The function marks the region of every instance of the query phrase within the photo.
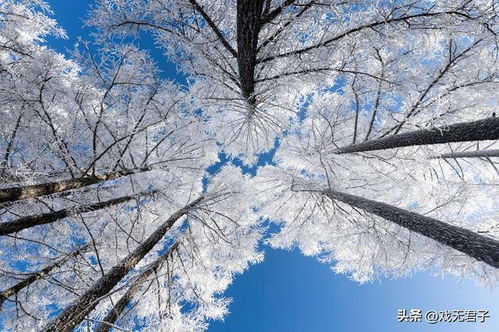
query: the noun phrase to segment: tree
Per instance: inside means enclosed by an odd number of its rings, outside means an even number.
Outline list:
[[[499,281],[497,249],[497,166],[490,158],[485,166],[477,159],[463,163],[433,156],[464,156],[486,139],[486,152],[498,150],[497,122],[493,112],[497,104],[490,92],[497,87],[498,8],[490,1],[379,1],[239,0],[235,1],[165,0],[98,0],[87,21],[100,30],[94,44],[81,41],[70,61],[41,44],[48,33],[63,35],[41,0],[8,0],[0,5],[0,60],[1,146],[0,229],[4,262],[2,299],[5,328],[15,330],[134,329],[139,321],[152,330],[203,330],[209,319],[223,318],[229,301],[220,296],[235,275],[262,258],[257,246],[262,237],[261,220],[270,219],[282,228],[267,241],[275,247],[299,246],[304,254],[315,255],[358,281],[368,281],[380,274],[400,276],[417,269],[434,267],[494,285]],[[159,77],[153,60],[131,41],[143,32],[151,32],[169,60],[175,62],[187,77],[190,85],[182,88]],[[228,164],[216,175],[206,173],[221,151],[250,164],[264,151],[278,146],[273,164],[260,168],[253,179]],[[471,221],[477,210],[481,220]]]
[[[451,153],[447,153],[434,157],[435,158],[451,159],[451,158],[455,159],[460,158],[484,158],[499,157],[499,150],[496,150],[492,149],[490,150],[481,150],[467,151]]]
[[[151,274],[152,274],[165,262],[169,259],[172,259],[172,255],[178,246],[178,244],[176,243],[173,245],[156,259],[152,264],[139,275],[136,281],[131,285],[123,296],[119,300],[109,312],[97,328],[96,331],[107,332],[116,321],[126,308],[131,302],[133,298],[140,289],[141,284],[147,281]]]
[[[9,297],[16,294],[23,289],[31,285],[31,284],[44,277],[52,271],[58,268],[64,264],[69,260],[81,254],[86,251],[89,247],[89,245],[84,245],[61,257],[52,264],[47,266],[41,270],[30,274],[24,279],[11,287],[3,291],[0,295],[0,309],[4,301]]]
[[[348,146],[339,148],[337,151],[338,154],[397,148],[409,146],[439,144],[445,143],[460,142],[490,140],[499,140],[499,118],[491,118],[472,122],[454,124],[447,127],[436,128],[403,133],[355,144]]]
[[[499,258],[497,256],[499,245],[499,241],[481,235],[473,232],[466,229],[447,224],[441,221],[410,212],[378,202],[362,198],[357,196],[339,192],[332,190],[326,190],[323,194],[332,199],[344,202],[355,208],[359,208],[393,222],[412,231],[428,237],[463,253],[496,268],[499,266]]]
[[[3,48],[1,52],[2,152],[2,200],[1,204],[3,261],[6,267],[2,272],[2,315],[9,318],[4,320],[3,328],[15,330],[47,329],[70,330],[79,325],[98,325],[105,313],[111,311],[117,297],[124,295],[129,285],[143,273],[142,267],[173,245],[176,249],[165,276],[158,265],[153,277],[134,285],[144,302],[130,316],[130,310],[120,315],[119,324],[133,324],[137,315],[147,319],[149,325],[164,329],[178,329],[183,326],[204,327],[208,318],[220,318],[229,302],[215,295],[225,289],[235,273],[242,272],[249,263],[261,260],[255,246],[261,233],[249,207],[244,204],[227,208],[227,204],[237,203],[239,193],[224,185],[202,183],[204,168],[216,158],[215,143],[205,132],[202,117],[197,116],[195,107],[177,86],[158,78],[154,65],[149,57],[132,45],[107,44],[106,52],[95,52],[85,43],[73,54],[77,64],[41,45],[43,35],[58,29],[48,17],[48,7],[40,1],[9,1],[1,4]],[[206,197],[192,212],[191,204],[180,210],[195,195]],[[238,178],[239,171],[224,171],[225,183]],[[158,308],[152,308],[158,296],[166,301],[157,303]],[[193,307],[187,312],[182,308],[187,302]],[[77,312],[70,310],[73,300],[77,305]],[[72,320],[60,319],[72,312]],[[51,323],[48,317],[62,315]],[[171,219],[161,220],[165,215],[172,215]]]
[[[496,40],[495,23],[495,7],[485,2],[446,1],[442,2],[397,2],[375,3],[368,1],[216,1],[130,1],[124,6],[113,1],[100,1],[89,21],[100,27],[105,35],[130,35],[142,30],[150,31],[167,53],[196,83],[193,88],[204,110],[214,116],[223,114],[223,125],[216,128],[217,138],[226,144],[225,149],[234,154],[266,151],[287,126],[289,117],[299,115],[299,107],[308,94],[348,80],[360,104],[376,100],[371,117],[361,117],[356,128],[370,124],[371,129],[366,134],[367,138],[379,130],[373,126],[383,120],[392,122],[383,127],[396,134],[413,120],[420,124],[430,121],[435,116],[453,115],[457,110],[471,107],[470,100],[476,96],[477,104],[488,97],[479,94],[480,90],[494,84],[496,77],[493,69],[494,49],[488,49]],[[392,112],[404,100],[404,111]]]
[[[165,235],[177,220],[202,201],[204,197],[200,197],[191,202],[176,212],[164,222],[146,239],[131,253],[97,281],[94,286],[84,293],[74,304],[67,308],[55,319],[44,328],[45,331],[70,331],[80,323],[95,307],[101,297],[107,295],[140,261],[145,255],[149,253],[152,249]]]

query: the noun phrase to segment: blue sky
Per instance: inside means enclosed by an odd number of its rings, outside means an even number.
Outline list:
[[[381,279],[373,283],[361,285],[351,281],[346,276],[333,274],[328,266],[322,265],[312,258],[303,256],[297,251],[279,251],[264,247],[267,256],[264,262],[249,269],[245,274],[237,276],[225,295],[232,297],[233,301],[230,307],[231,314],[225,318],[225,322],[212,322],[209,332],[254,331],[258,332],[275,331],[293,332],[368,331],[374,332],[425,331],[442,331],[465,332],[471,331],[494,332],[499,330],[499,289],[491,290],[475,285],[471,280],[461,280],[448,276],[443,279],[430,276],[428,272],[420,272],[407,279]],[[92,0],[50,0],[57,21],[67,32],[68,40],[47,40],[50,46],[62,52],[71,48],[79,36],[89,40],[88,28],[82,28],[87,9]],[[485,323],[445,323],[429,324],[425,322],[413,323],[405,322],[401,323],[397,322],[397,309],[448,310],[488,310],[490,315]],[[148,48],[166,77],[185,83],[184,79],[176,73],[175,66],[164,59],[160,51],[156,50],[150,38],[140,40],[141,46]]]

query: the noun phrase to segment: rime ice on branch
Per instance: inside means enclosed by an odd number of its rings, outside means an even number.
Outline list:
[[[499,280],[497,266],[498,149],[497,99],[498,8],[488,1],[445,1],[175,0],[100,0],[90,12],[87,21],[101,32],[92,43],[81,41],[69,60],[43,44],[47,35],[63,36],[44,1],[35,0],[5,0],[0,2],[0,197],[1,282],[2,322],[7,330],[136,329],[139,320],[150,330],[189,331],[205,330],[209,320],[224,318],[230,301],[221,296],[236,275],[263,258],[258,249],[263,233],[261,222],[267,218],[283,226],[268,242],[277,249],[297,246],[305,253],[332,264],[335,270],[363,283],[379,275],[402,276],[421,269],[438,269],[495,286]],[[174,62],[190,82],[185,88],[162,78],[148,52],[132,42],[143,33],[151,33],[169,61]],[[205,172],[222,151],[251,164],[274,145],[278,145],[273,164],[257,168],[256,177],[243,176],[240,169],[226,164],[217,175]]]

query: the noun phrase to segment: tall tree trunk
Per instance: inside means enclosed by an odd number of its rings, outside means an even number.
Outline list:
[[[255,71],[258,41],[258,37],[260,30],[260,20],[263,8],[264,0],[237,0],[237,46],[238,64],[242,96],[247,100],[250,105],[254,105],[255,101],[254,93],[255,79],[254,71]]]
[[[0,312],[4,302],[8,297],[15,295],[24,288],[29,286],[38,280],[43,278],[48,275],[51,271],[60,267],[64,264],[69,260],[75,257],[86,250],[89,246],[88,244],[80,247],[74,250],[70,253],[60,258],[52,264],[47,266],[41,270],[31,274],[25,279],[12,286],[5,290],[0,292]]]
[[[492,267],[499,268],[499,241],[476,233],[461,227],[448,224],[439,220],[395,207],[391,205],[363,198],[358,196],[340,192],[330,189],[323,191],[323,194],[333,200],[337,200],[345,203],[353,207],[358,208],[393,222],[409,230],[420,234],[452,248],[480,261],[484,262]]]
[[[490,150],[479,150],[469,151],[459,152],[447,153],[432,157],[432,159],[446,159],[467,158],[484,158],[499,157],[499,149],[494,150],[492,149]]]
[[[151,191],[144,191],[137,194],[129,195],[87,205],[83,205],[64,209],[52,212],[24,217],[11,221],[0,223],[0,236],[17,232],[27,228],[45,224],[52,223],[76,213],[82,213],[99,210],[115,205],[126,202],[132,199],[144,196],[149,196],[158,192],[158,190]]]
[[[108,332],[110,329],[112,324],[114,324],[139,290],[142,284],[148,279],[150,275],[158,269],[171,255],[174,252],[178,245],[176,242],[174,245],[167,250],[164,254],[159,257],[145,270],[140,274],[122,297],[118,301],[110,311],[105,317],[96,329],[95,332]]]
[[[175,222],[202,201],[204,197],[200,197],[183,207],[172,215],[152,234],[131,253],[102,277],[88,290],[82,295],[71,305],[49,323],[42,331],[46,331],[69,332],[74,328],[96,307],[100,300],[112,290],[140,261],[143,257],[149,253],[152,249],[164,236],[169,229],[173,226]]]
[[[0,203],[10,202],[52,194],[62,192],[73,189],[76,189],[95,184],[130,175],[132,174],[145,172],[153,169],[156,167],[150,166],[149,166],[131,170],[124,170],[79,178],[69,179],[27,186],[6,188],[0,189]]]
[[[334,153],[341,154],[368,151],[389,149],[412,146],[438,144],[444,143],[459,142],[489,140],[495,140],[499,139],[499,118],[489,118],[487,119],[465,123],[454,124],[447,127],[413,131],[351,145],[337,149]]]

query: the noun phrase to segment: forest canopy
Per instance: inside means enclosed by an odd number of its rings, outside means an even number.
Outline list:
[[[495,0],[384,1],[286,0],[94,0],[86,16],[86,25],[94,31],[89,40],[81,40],[67,56],[52,49],[46,38],[64,38],[65,32],[54,19],[48,2],[41,0],[1,0],[0,5],[0,305],[0,322],[7,331],[127,331],[131,330],[198,331],[207,329],[209,321],[226,317],[230,300],[223,295],[233,278],[264,259],[261,243],[284,249],[296,248],[356,282],[368,282],[380,276],[401,277],[420,270],[435,270],[495,286],[499,281],[499,127],[498,106],[499,6]],[[186,79],[186,84],[161,76],[159,61],[172,62]],[[151,37],[164,58],[156,59],[137,42],[144,34]],[[221,160],[221,156],[240,161],[241,167]],[[273,157],[259,163],[265,154]]]

